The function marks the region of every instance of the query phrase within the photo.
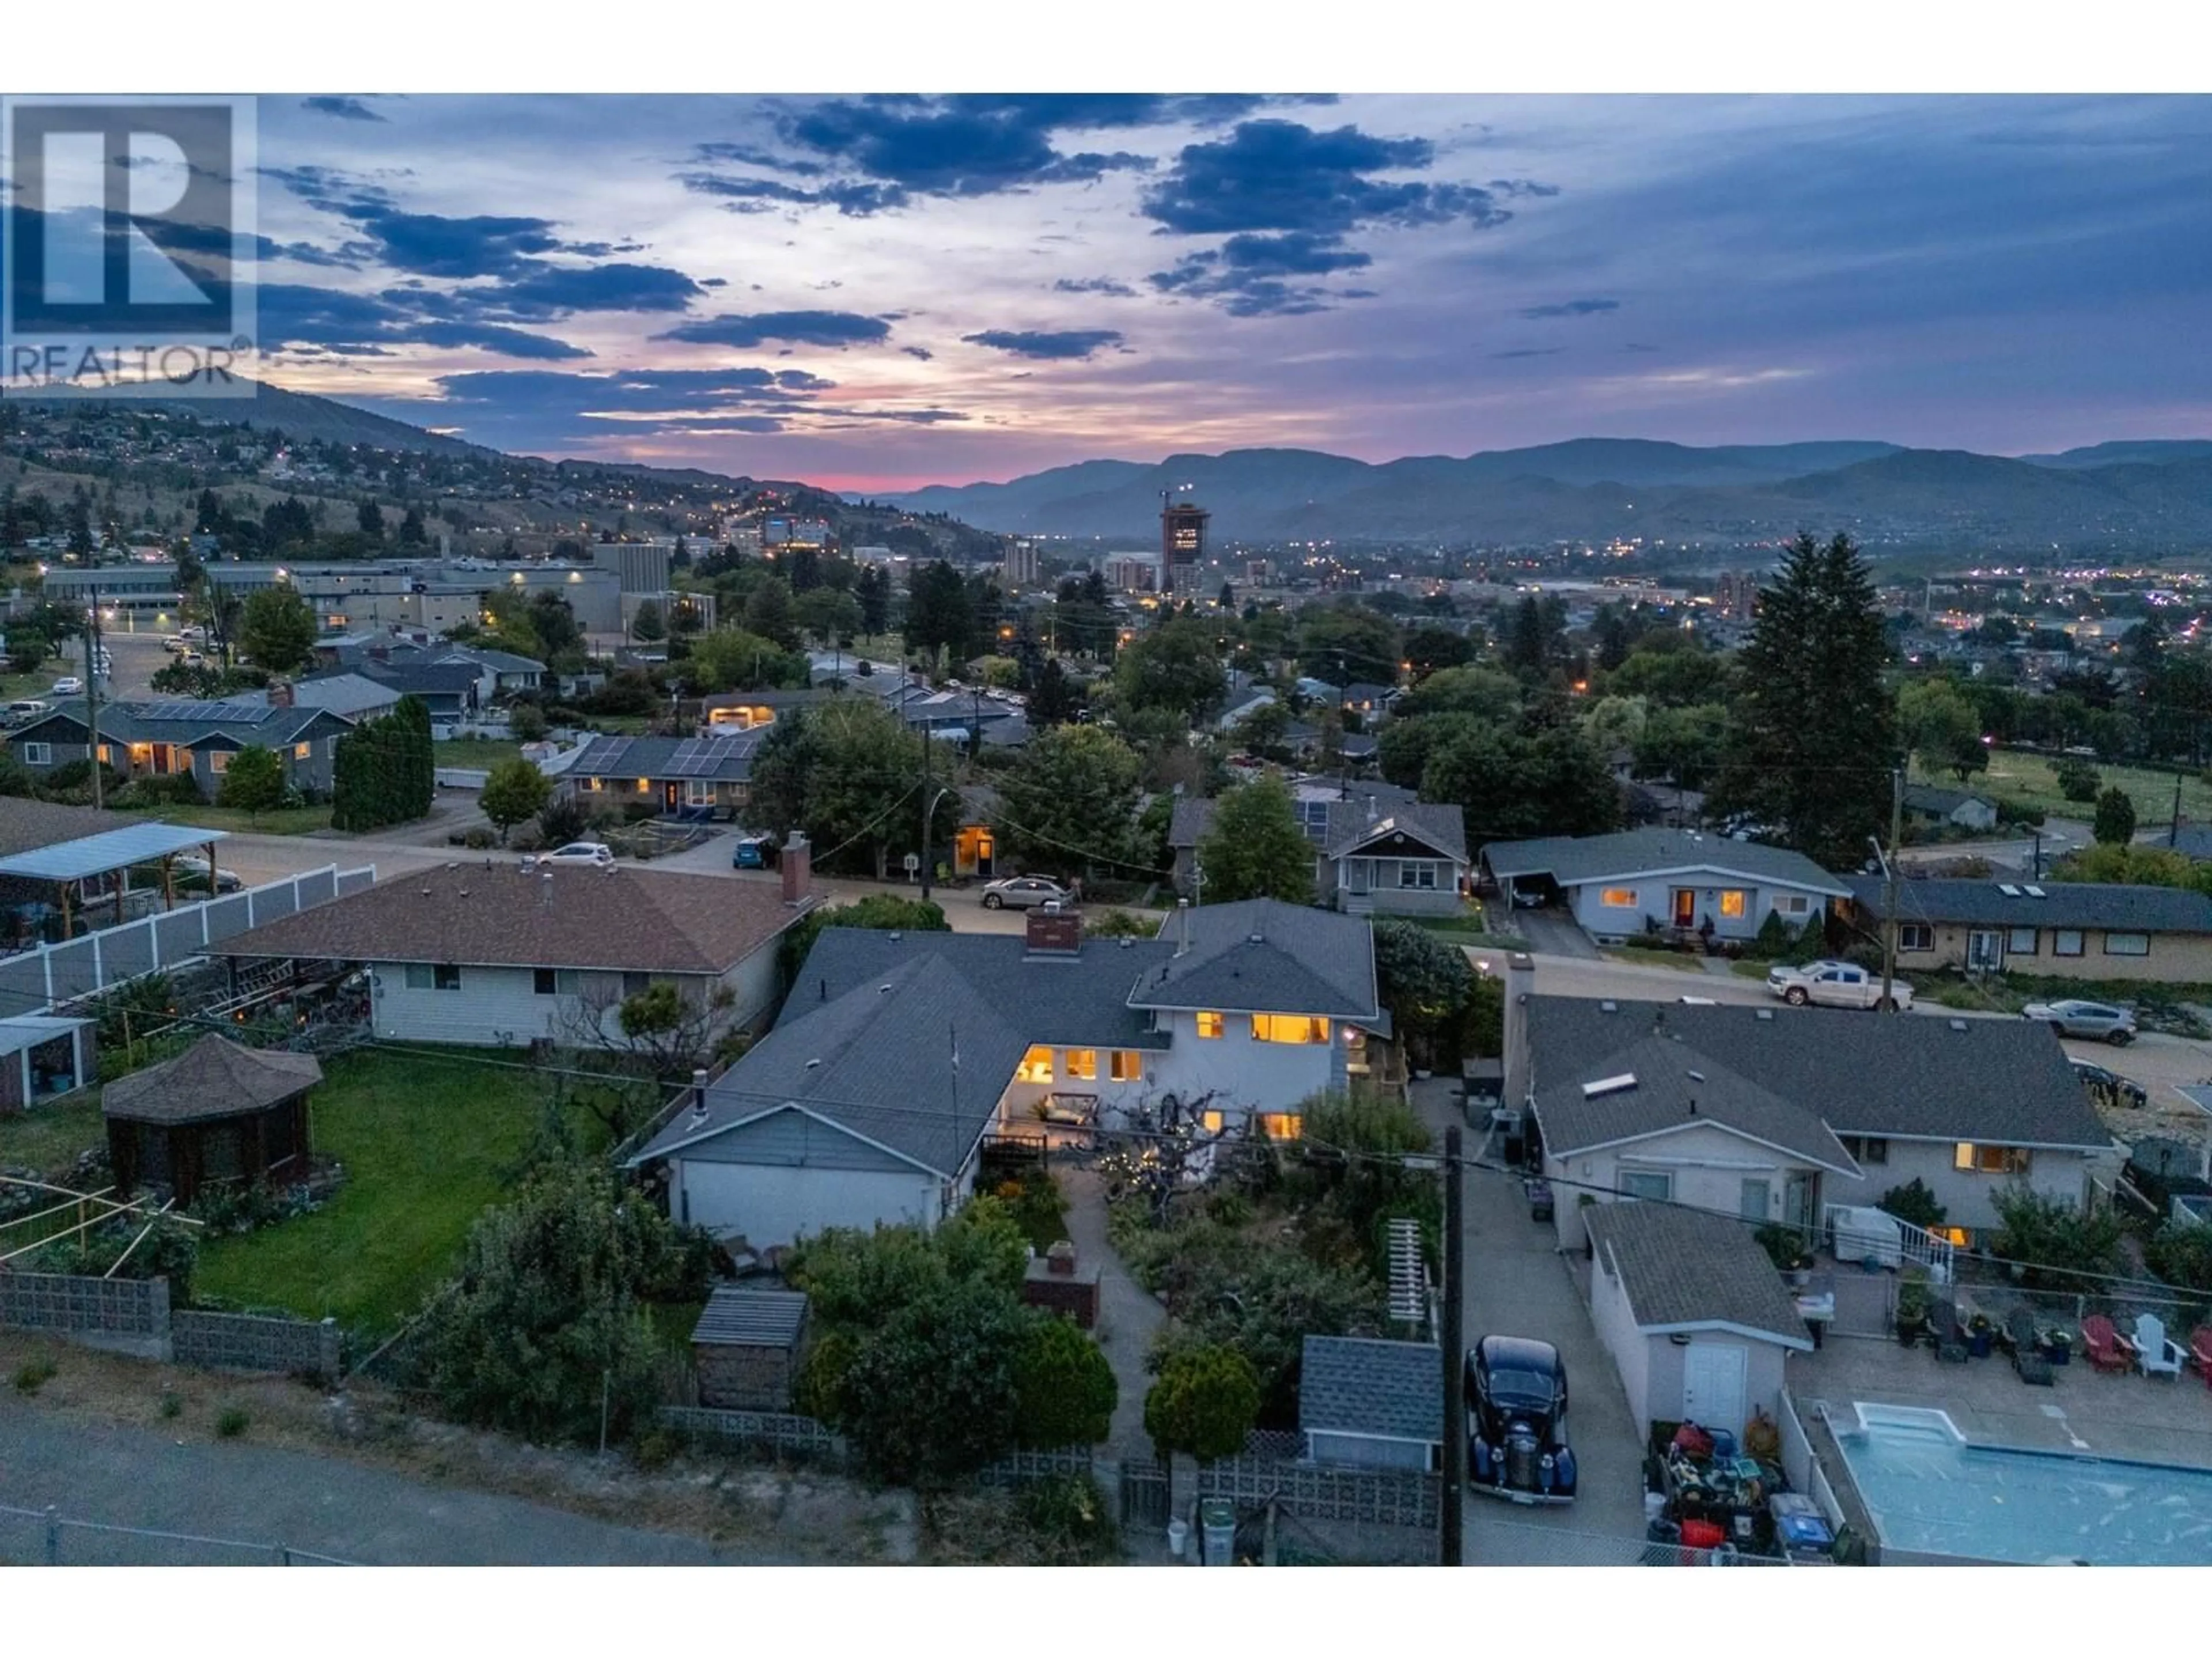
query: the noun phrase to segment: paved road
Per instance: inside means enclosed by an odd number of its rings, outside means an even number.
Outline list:
[[[1550,957],[1597,960],[1598,949],[1569,913],[1558,907],[1538,909],[1516,909],[1512,919],[1514,927],[1528,940],[1532,951]]]
[[[343,1559],[374,1565],[672,1565],[779,1559],[721,1549],[700,1540],[623,1527],[515,1498],[440,1486],[333,1458],[244,1444],[181,1443],[147,1430],[81,1422],[0,1397],[0,1505],[39,1510],[51,1504],[70,1518],[246,1541],[275,1541]],[[228,1553],[73,1530],[64,1533],[64,1559],[130,1564],[198,1563],[251,1559]],[[35,1524],[0,1516],[1,1553],[18,1559],[40,1560],[43,1535]]]

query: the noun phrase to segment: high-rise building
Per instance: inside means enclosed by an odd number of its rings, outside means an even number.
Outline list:
[[[1208,511],[1194,504],[1170,502],[1164,507],[1161,515],[1161,555],[1164,577],[1162,591],[1186,592],[1195,585],[1195,570],[1205,557]]]
[[[1001,560],[1000,569],[1002,579],[1011,586],[1029,586],[1036,585],[1041,578],[1041,557],[1034,543],[1027,540],[1017,540],[1010,544]]]

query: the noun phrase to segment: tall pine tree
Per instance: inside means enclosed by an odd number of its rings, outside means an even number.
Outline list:
[[[1888,650],[1873,582],[1851,538],[1840,532],[1825,544],[1804,532],[1788,549],[1774,581],[1760,592],[1753,635],[1739,658],[1741,690],[1731,705],[1725,767],[1714,805],[1751,812],[1781,832],[1786,842],[1832,869],[1854,870],[1867,860],[1869,836],[1887,830],[1890,770],[1899,763],[1893,700],[1881,677]]]

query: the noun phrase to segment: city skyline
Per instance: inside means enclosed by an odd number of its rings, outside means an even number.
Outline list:
[[[2010,454],[2129,437],[2212,435],[2204,315],[2212,240],[2201,207],[2212,163],[2195,138],[2206,100],[2176,98],[1246,97],[1242,95],[732,98],[352,97],[261,99],[262,325],[270,379],[515,452],[691,466],[868,490],[1002,478],[1085,459],[1283,445],[1382,459],[1609,435],[1707,443],[1848,437]]]

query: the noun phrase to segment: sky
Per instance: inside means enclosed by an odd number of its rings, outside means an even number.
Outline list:
[[[1499,97],[1072,94],[796,98],[265,95],[259,100],[260,321],[269,378],[516,453],[686,465],[860,491],[1002,478],[1077,461],[1281,445],[1382,460],[1605,435],[1711,443],[1855,438],[2016,454],[2122,438],[2212,436],[2212,100],[2202,98]]]

